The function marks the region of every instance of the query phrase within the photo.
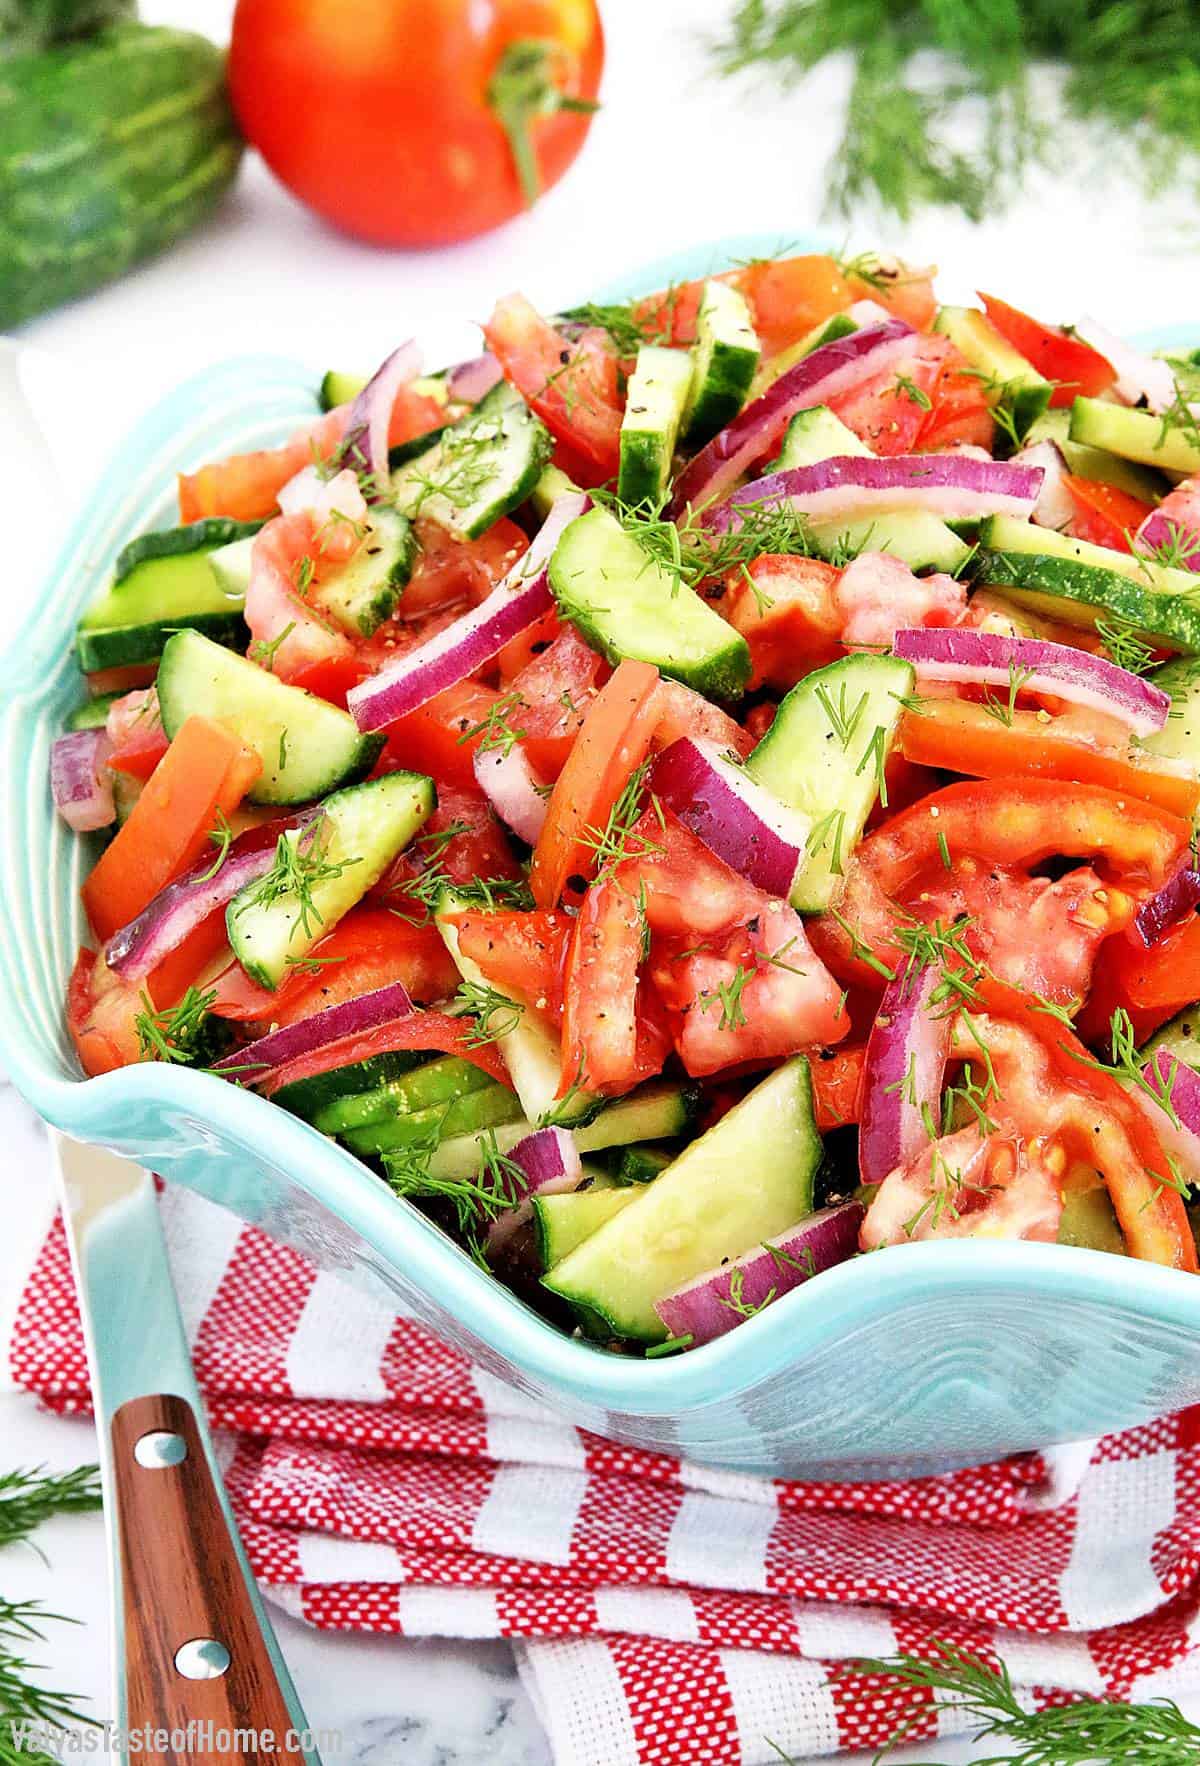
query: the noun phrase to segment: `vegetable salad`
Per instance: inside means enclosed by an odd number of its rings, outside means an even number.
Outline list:
[[[130,541],[76,634],[90,695],[52,751],[52,794],[72,828],[105,836],[82,893],[92,934],[70,978],[66,1016],[85,1075],[151,1059],[190,1064],[257,1092],[339,1142],[562,1327],[633,1354],[685,1351],[723,1334],[838,1263],[918,1241],[970,1238],[1051,1240],[1198,1271],[1189,1197],[1200,1178],[1200,860],[1200,356],[1146,356],[1086,317],[1058,328],[985,294],[973,308],[939,305],[930,273],[883,257],[762,260],[631,302],[543,317],[519,294],[496,304],[478,358],[428,376],[406,343],[368,381],[331,371],[317,417],[278,448],[200,464],[179,480],[180,524]]]

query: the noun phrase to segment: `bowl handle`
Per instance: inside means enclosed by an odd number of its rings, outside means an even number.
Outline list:
[[[298,1766],[306,1757],[254,1611],[192,1408],[181,1396],[159,1394],[131,1398],[114,1413],[111,1429],[112,1475],[125,1651],[125,1747],[132,1736],[150,1737],[130,1757],[170,1761],[175,1766],[233,1766],[251,1756],[265,1766]],[[154,1731],[170,1732],[169,1746],[155,1746]]]

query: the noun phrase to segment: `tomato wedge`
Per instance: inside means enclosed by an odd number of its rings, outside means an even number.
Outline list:
[[[497,988],[515,995],[529,1009],[557,1024],[563,1015],[564,965],[574,926],[572,916],[559,912],[504,910],[496,912],[468,910],[446,917],[456,927],[462,955],[474,963]]]
[[[199,858],[217,821],[218,810],[228,819],[261,771],[261,758],[221,724],[195,715],[184,722],[129,815],[83,885],[82,896],[92,926],[103,940],[140,914],[159,890]]]
[[[542,654],[533,657],[511,683],[510,691],[520,699],[509,723],[523,732],[523,745],[534,769],[543,779],[554,780],[566,762],[603,675],[608,674],[607,664],[579,635],[573,627],[567,625]]]
[[[474,787],[473,757],[482,738],[482,726],[500,697],[495,689],[476,681],[469,680],[456,683],[390,726],[386,748],[377,765],[377,771],[410,769],[430,774],[439,784],[445,782],[464,787]]]
[[[603,829],[619,796],[648,753],[657,718],[654,694],[660,675],[650,664],[625,658],[591,704],[574,745],[549,799],[544,827],[533,852],[529,883],[537,906],[545,909],[556,908],[571,877],[588,877],[595,868],[595,853],[587,846],[588,831]]]
[[[911,763],[984,777],[1000,777],[1020,774],[1097,785],[1130,795],[1180,816],[1191,816],[1200,804],[1200,782],[1171,773],[1159,772],[1124,757],[1054,733],[1054,724],[1040,724],[1037,713],[1015,710],[1008,726],[991,715],[987,707],[973,701],[949,699],[930,700],[919,713],[904,712],[897,737],[901,752]]]
[[[499,301],[483,330],[489,346],[502,365],[505,376],[551,431],[606,477],[615,473],[619,463],[619,438],[623,407],[618,381],[618,360],[609,348],[606,333],[588,331],[571,343],[539,314],[525,297],[515,293]]]
[[[149,778],[167,751],[168,741],[161,722],[155,717],[147,716],[128,727],[109,754],[107,764],[111,769],[145,781]]]
[[[1200,917],[1193,917],[1167,933],[1157,944],[1147,948],[1133,929],[1107,941],[1091,992],[1079,1019],[1081,1031],[1089,1040],[1104,1041],[1114,1011],[1121,1009],[1129,1013],[1137,1040],[1142,1042],[1178,1012],[1200,1000]]]
[[[587,893],[575,923],[566,966],[560,1095],[578,1081],[592,1090],[610,1093],[626,1089],[636,1081],[638,972],[642,953],[642,918],[636,898],[611,879],[596,883]]]
[[[1152,512],[1153,506],[1115,486],[1065,473],[1061,480],[1077,510],[1070,524],[1070,532],[1074,538],[1128,553],[1133,550],[1131,539],[1142,523]]]
[[[1117,377],[1115,368],[1104,356],[1068,331],[1044,324],[1005,302],[981,292],[979,296],[988,318],[997,331],[1040,373],[1055,384],[1050,403],[1054,407],[1070,406],[1077,396],[1096,397],[1113,385]]]
[[[816,327],[839,312],[845,311],[861,294],[846,279],[835,259],[823,254],[807,254],[778,259],[758,259],[720,274],[714,279],[728,283],[742,291],[751,306],[755,329],[767,356],[774,355],[807,337]],[[682,283],[634,302],[634,318],[650,339],[679,345],[693,343],[705,278]]]
[[[866,1043],[858,1043],[829,1051],[824,1051],[810,1062],[815,1114],[818,1130],[823,1133],[840,1126],[857,1123],[861,1114],[861,1088],[866,1052]]]
[[[419,1011],[360,1033],[345,1037],[300,1057],[275,1070],[263,1086],[264,1095],[271,1096],[283,1086],[356,1063],[375,1055],[400,1050],[429,1050],[458,1056],[480,1068],[493,1079],[511,1089],[507,1071],[493,1044],[473,1044],[471,1023],[439,1011]]]

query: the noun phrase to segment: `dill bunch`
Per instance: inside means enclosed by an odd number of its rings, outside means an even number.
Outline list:
[[[1200,7],[1195,0],[738,0],[727,27],[711,46],[716,69],[727,76],[754,70],[788,84],[802,78],[832,54],[848,53],[853,70],[843,127],[829,166],[829,208],[846,214],[869,198],[904,220],[924,206],[957,207],[977,222],[1012,199],[1026,174],[1071,121],[1088,126],[1111,164],[1115,150],[1130,150],[1150,196],[1180,184],[1200,192]],[[1055,94],[1031,90],[1034,70],[1047,65],[1058,69]]]

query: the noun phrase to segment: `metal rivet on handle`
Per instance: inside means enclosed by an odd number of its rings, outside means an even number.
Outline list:
[[[138,1464],[148,1469],[165,1469],[179,1465],[187,1456],[187,1443],[183,1437],[170,1431],[151,1431],[139,1438],[133,1448],[134,1457]]]
[[[207,1638],[192,1639],[179,1647],[174,1658],[174,1664],[178,1673],[189,1680],[199,1681],[219,1678],[227,1671],[231,1663],[231,1655],[225,1645],[215,1639]]]

